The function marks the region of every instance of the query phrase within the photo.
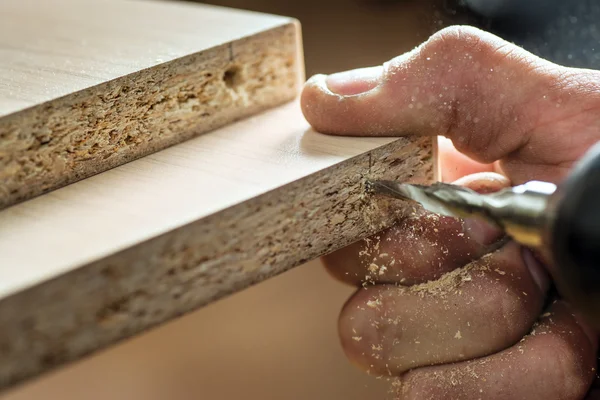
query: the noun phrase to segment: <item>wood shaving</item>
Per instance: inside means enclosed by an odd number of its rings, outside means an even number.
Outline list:
[[[371,263],[368,268],[369,272],[374,273],[375,273],[379,270],[379,266],[377,264],[373,263]]]
[[[377,308],[382,304],[380,299],[376,299],[374,300],[370,300],[367,302],[367,306],[371,308]]]

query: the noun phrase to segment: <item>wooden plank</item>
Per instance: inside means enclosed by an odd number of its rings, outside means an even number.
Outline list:
[[[365,194],[364,185],[366,178],[381,178],[428,183],[433,179],[434,141],[430,138],[375,138],[335,137],[314,133],[303,118],[296,101],[279,108],[226,127],[15,206],[0,211],[0,387],[6,387],[156,325],[371,234],[406,215],[406,204]]]
[[[296,95],[303,73],[299,27],[293,19],[211,6],[175,2],[114,0],[2,0],[0,8],[0,208],[13,204],[165,148],[241,118],[292,100]]]
[[[315,260],[212,305],[165,324],[160,327],[40,378],[17,389],[0,394],[0,400],[231,400],[239,399],[258,400],[390,400],[390,381],[365,374],[349,362],[340,347],[336,323],[341,307],[355,289],[347,285],[341,285],[329,276],[319,261]]]

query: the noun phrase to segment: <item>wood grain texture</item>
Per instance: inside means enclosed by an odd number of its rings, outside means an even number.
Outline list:
[[[434,147],[432,138],[375,138],[333,137],[313,132],[303,118],[296,101],[279,108],[223,128],[15,206],[0,211],[0,343],[0,387],[6,387],[135,334],[378,231],[404,216],[408,209],[404,203],[366,195],[364,185],[366,178],[382,178],[429,183],[433,178]]]
[[[296,95],[303,72],[299,26],[293,19],[217,7],[173,2],[117,0],[2,0],[0,8],[0,209],[165,148],[241,118],[292,100]]]

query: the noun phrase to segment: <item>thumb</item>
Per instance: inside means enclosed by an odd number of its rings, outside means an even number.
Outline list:
[[[593,91],[582,82],[581,74],[596,74],[559,66],[537,57],[491,34],[469,27],[451,27],[438,32],[419,47],[378,67],[354,70],[328,76],[318,75],[308,81],[302,93],[301,102],[303,113],[308,121],[316,130],[330,134],[367,136],[426,135],[441,135],[450,138],[457,149],[478,162],[488,164],[508,156],[513,156],[528,145],[535,144],[535,150],[526,149],[527,158],[524,163],[538,164],[565,164],[580,155],[566,155],[557,133],[552,134],[548,131],[584,109],[591,102],[584,103],[581,98]],[[556,154],[558,149],[561,157],[548,158],[548,154]],[[519,177],[510,177],[518,183]],[[547,135],[541,141],[539,135]]]

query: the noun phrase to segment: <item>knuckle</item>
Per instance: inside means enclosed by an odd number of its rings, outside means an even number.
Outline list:
[[[476,28],[468,26],[451,26],[440,30],[431,36],[425,44],[425,49],[435,51],[442,51],[455,52],[459,49],[475,49],[482,46],[485,46],[487,43],[484,32]]]
[[[459,131],[454,133],[452,142],[457,150],[472,157],[477,161],[486,164],[490,164],[499,159],[501,155],[505,153],[505,149],[500,145],[500,141],[503,137],[500,131],[491,126],[485,126],[487,127],[480,129],[486,133],[482,135],[481,131],[474,128],[466,127]],[[489,121],[489,125],[505,126],[502,121],[488,117]],[[478,115],[487,115],[484,113],[478,113]]]
[[[497,157],[493,151],[498,139],[498,135],[493,131],[487,131],[485,135],[479,134],[479,132],[472,129],[465,128],[461,132],[454,135],[453,142],[456,149],[463,153],[468,154],[474,157],[477,156],[476,160],[483,163],[491,163],[497,160]]]
[[[490,316],[490,327],[500,345],[510,342],[513,343],[521,339],[531,328],[535,322],[543,304],[543,296],[535,291],[530,290],[525,278],[526,271],[520,269],[516,270],[498,263],[488,272],[489,283],[493,289],[489,296],[489,300],[486,304],[485,314]]]
[[[523,302],[518,296],[503,290],[501,293],[497,292],[490,296],[490,302],[486,303],[486,309],[485,314],[490,316],[490,331],[494,333],[498,348],[502,347],[508,342],[514,342],[520,339],[526,332],[529,327],[533,324],[534,316],[526,310],[523,313]],[[502,290],[502,285],[497,287]]]
[[[571,341],[556,334],[550,338],[545,350],[544,356],[546,360],[546,364],[552,366],[555,376],[560,379],[555,380],[557,386],[555,389],[557,393],[562,393],[560,398],[567,400],[574,400],[582,398],[586,393],[589,386],[589,380],[586,374],[582,374],[580,358],[577,350]]]

